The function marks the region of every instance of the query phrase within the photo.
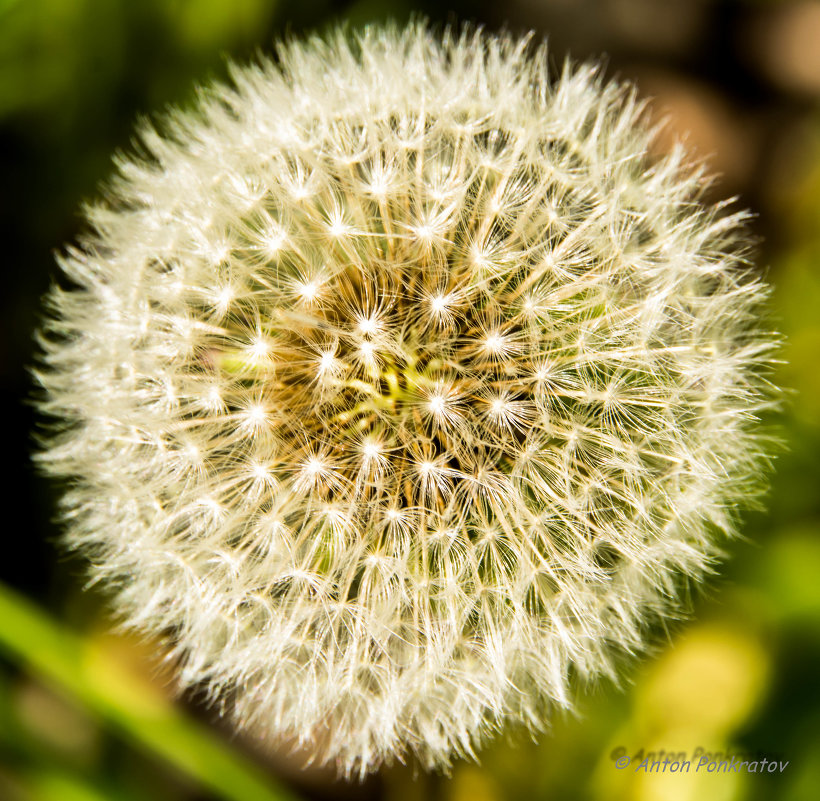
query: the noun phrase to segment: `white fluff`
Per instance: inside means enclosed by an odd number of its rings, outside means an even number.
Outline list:
[[[172,637],[184,686],[203,684],[240,724],[274,741],[289,737],[350,774],[413,751],[428,767],[447,765],[509,719],[542,729],[554,705],[571,706],[571,678],[612,674],[615,656],[641,648],[649,622],[677,612],[679,591],[707,570],[722,536],[732,533],[736,506],[753,500],[766,448],[754,431],[757,413],[774,402],[767,375],[775,340],[758,322],[765,290],[746,265],[742,218],[700,203],[703,179],[678,150],[657,161],[646,155],[651,138],[631,88],[602,81],[597,66],[568,67],[553,81],[544,47],[474,31],[437,37],[416,25],[283,45],[277,61],[233,69],[235,88],[209,87],[193,111],[172,114],[162,135],[144,126],[140,155],[121,158],[108,202],[87,210],[92,232],[60,261],[75,288],[50,292],[50,319],[43,328],[42,409],[62,422],[39,456],[50,473],[71,478],[64,500],[71,544],[91,556],[93,574],[116,588],[117,604],[133,627]]]

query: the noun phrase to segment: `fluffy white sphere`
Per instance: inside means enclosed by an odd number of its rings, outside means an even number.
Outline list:
[[[708,569],[722,536],[732,532],[735,506],[752,499],[764,451],[754,433],[756,413],[772,403],[766,376],[774,341],[757,319],[765,290],[745,264],[741,219],[700,203],[703,181],[677,150],[661,160],[647,155],[651,138],[631,88],[603,82],[596,66],[569,67],[552,80],[544,47],[474,31],[437,38],[421,25],[284,45],[275,61],[233,70],[234,88],[211,86],[192,111],[172,114],[161,135],[145,127],[140,155],[122,159],[107,203],[88,210],[91,233],[61,260],[73,288],[53,291],[43,336],[42,409],[64,422],[39,456],[50,472],[71,479],[65,498],[70,543],[92,557],[93,573],[116,587],[118,606],[135,628],[169,635],[179,656],[182,685],[204,685],[242,725],[273,739],[291,738],[347,772],[367,772],[386,759],[414,751],[427,766],[446,765],[508,719],[540,729],[554,705],[571,705],[571,678],[611,674],[616,655],[640,648],[650,622],[677,611],[679,589]]]

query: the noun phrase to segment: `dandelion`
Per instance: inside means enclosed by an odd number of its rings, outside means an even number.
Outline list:
[[[704,179],[677,147],[663,159],[648,156],[652,136],[632,88],[603,81],[597,66],[569,66],[552,79],[543,46],[469,30],[435,37],[422,24],[285,44],[274,61],[233,70],[234,87],[211,86],[193,111],[172,114],[163,136],[144,126],[142,155],[122,158],[107,202],[89,209],[90,234],[60,259],[72,288],[52,290],[43,333],[42,409],[61,422],[38,457],[49,472],[70,479],[64,500],[70,544],[91,556],[93,576],[108,582],[129,625],[170,638],[183,686],[205,686],[241,726],[273,742],[290,741],[353,774],[414,752],[427,767],[446,766],[508,721],[543,729],[556,706],[571,707],[575,681],[614,674],[617,656],[641,649],[653,621],[680,613],[680,588],[705,575],[736,524],[736,508],[753,501],[767,451],[755,420],[777,397],[767,380],[775,339],[759,322],[766,289],[748,265],[742,214],[703,204]]]

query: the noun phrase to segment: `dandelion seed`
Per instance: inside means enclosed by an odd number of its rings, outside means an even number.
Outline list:
[[[228,285],[219,290],[215,297],[215,301],[214,304],[218,312],[223,315],[227,312],[232,300],[234,299],[236,293],[233,287]]]
[[[252,341],[246,351],[248,358],[253,362],[259,362],[267,358],[271,350],[271,344],[263,336],[256,336]]]
[[[258,403],[252,403],[240,414],[241,423],[241,427],[249,433],[253,434],[266,426],[268,419],[268,415],[267,411],[263,405]]]
[[[440,294],[433,296],[430,300],[431,311],[437,316],[442,316],[446,311],[448,307],[448,298],[443,295]]]
[[[357,328],[360,333],[366,336],[373,337],[379,332],[381,326],[378,317],[374,315],[367,316],[361,315],[357,315]]]
[[[343,366],[338,358],[336,358],[335,349],[321,350],[317,362],[317,372],[319,379],[328,379],[339,376],[343,370]]]
[[[449,326],[454,322],[457,304],[457,298],[453,293],[447,294],[439,292],[429,297],[429,311],[430,315],[438,326]]]
[[[767,290],[749,266],[743,215],[703,204],[701,172],[684,166],[679,151],[658,159],[632,88],[604,81],[596,65],[569,67],[553,80],[544,46],[467,29],[438,39],[421,24],[283,45],[276,62],[234,71],[236,85],[204,92],[197,108],[174,117],[168,137],[144,129],[146,158],[124,159],[111,206],[90,211],[91,234],[60,259],[75,289],[53,289],[42,339],[42,410],[58,422],[39,459],[49,473],[70,479],[64,502],[69,544],[93,554],[93,574],[113,587],[119,608],[134,627],[173,638],[183,686],[203,686],[239,726],[275,743],[296,741],[349,775],[413,753],[431,769],[471,753],[506,720],[544,729],[555,706],[570,706],[579,680],[614,674],[618,655],[641,650],[652,619],[681,613],[674,589],[702,578],[736,525],[736,509],[753,502],[770,449],[755,420],[778,401],[769,378],[777,338],[761,322]]]
[[[318,296],[320,289],[320,285],[317,281],[301,282],[296,281],[295,285],[297,294],[302,301],[306,304],[312,303]]]

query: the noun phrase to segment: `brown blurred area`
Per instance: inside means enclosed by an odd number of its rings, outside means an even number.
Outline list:
[[[605,57],[607,75],[635,82],[643,96],[651,100],[651,117],[666,124],[658,144],[662,150],[674,141],[683,141],[695,157],[704,160],[716,179],[710,196],[714,199],[735,195],[761,215],[758,224],[767,239],[778,236],[778,208],[791,183],[803,177],[794,174],[813,154],[813,138],[806,130],[816,117],[820,88],[820,2],[809,0],[794,2],[725,2],[719,0],[513,0],[504,10],[503,20],[514,30],[532,28],[549,39],[556,59],[568,54],[574,59]]]

